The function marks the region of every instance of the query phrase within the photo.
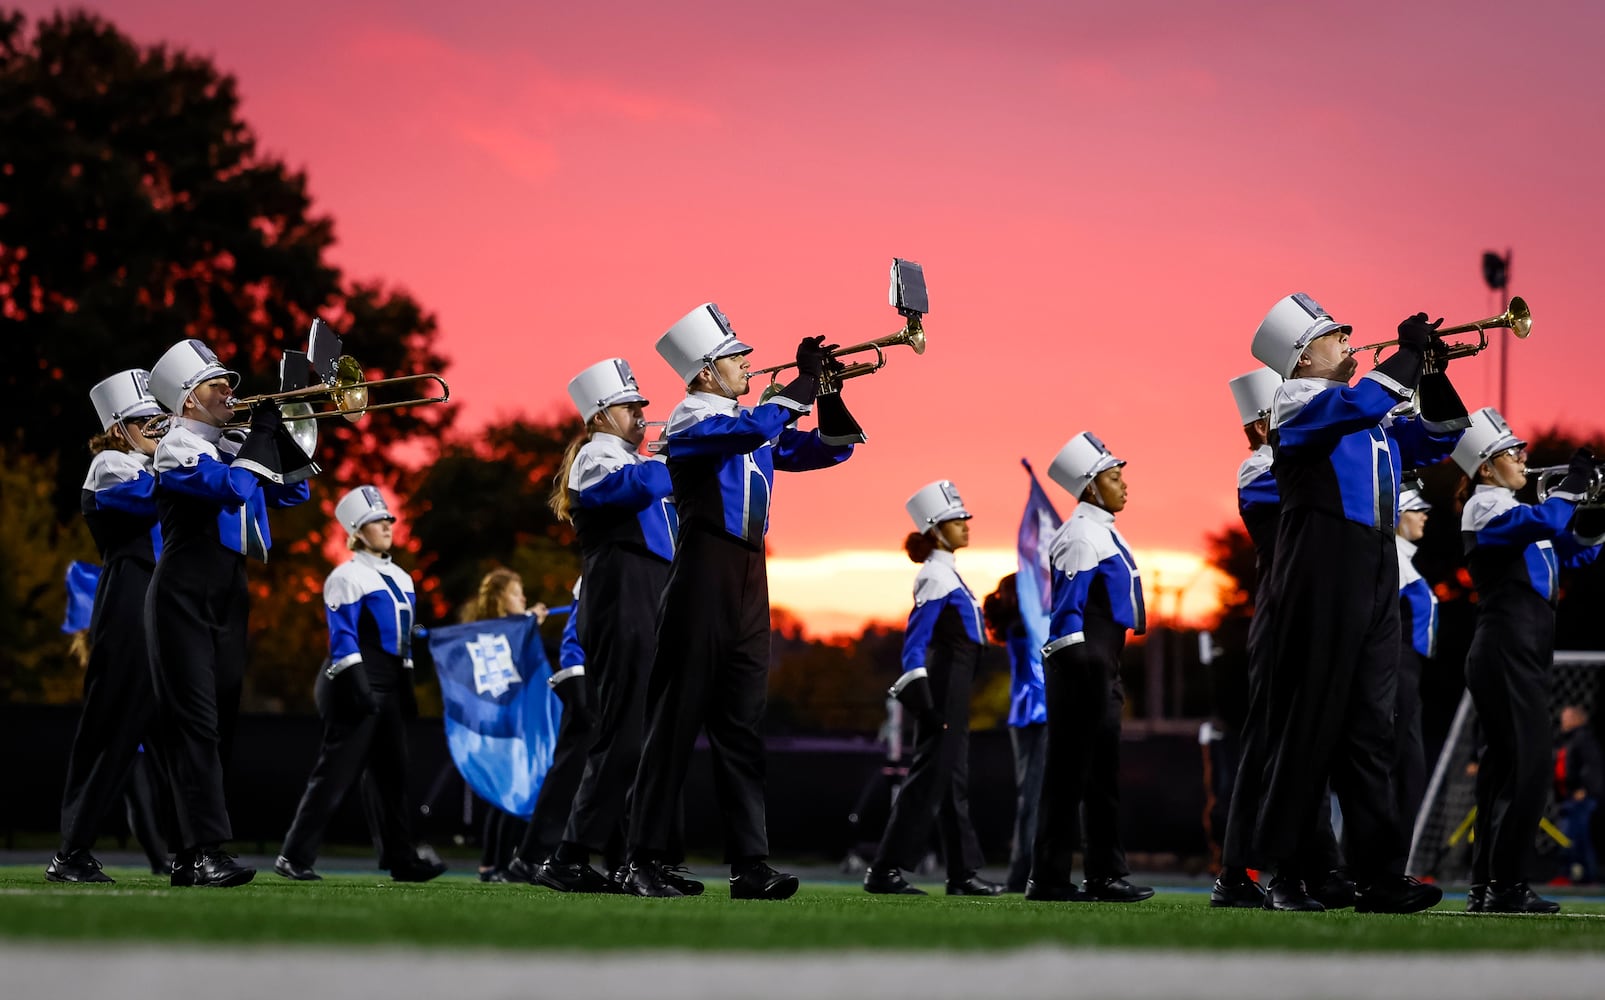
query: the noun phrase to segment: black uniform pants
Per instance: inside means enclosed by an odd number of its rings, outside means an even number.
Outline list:
[[[179,555],[164,551],[153,575],[145,606],[145,622],[160,723],[157,751],[171,781],[181,844],[185,850],[220,844],[232,838],[224,791],[225,766],[229,759],[242,689],[247,640],[248,595],[244,556],[216,546],[213,550],[192,550]]]
[[[1011,853],[1006,886],[1011,891],[1022,891],[1029,876],[1037,824],[1047,746],[1047,727],[1045,722],[1009,728],[1016,785],[1016,812],[1011,844]]]
[[[1422,725],[1422,711],[1420,684],[1424,660],[1411,643],[1408,636],[1401,645],[1398,663],[1396,709],[1395,713],[1396,759],[1395,784],[1398,814],[1407,848],[1413,832],[1417,815],[1425,795],[1427,772]]]
[[[1398,821],[1394,789],[1396,672],[1400,643],[1397,548],[1394,537],[1322,511],[1296,507],[1282,512],[1275,567],[1260,612],[1267,616],[1252,654],[1263,685],[1263,724],[1246,734],[1254,743],[1244,754],[1258,773],[1240,770],[1239,792],[1247,781],[1257,780],[1259,794],[1254,809],[1253,836],[1245,853],[1247,866],[1303,874],[1329,781],[1342,806],[1350,865],[1360,883],[1400,872],[1409,841]]]
[[[103,822],[128,783],[142,742],[155,748],[156,702],[144,623],[144,607],[153,569],[136,559],[122,558],[109,560],[99,581],[89,633],[90,653],[85,676],[83,706],[69,759],[61,812],[61,853],[92,847]],[[159,826],[171,826],[169,799],[164,795],[155,798]],[[140,832],[141,842],[163,854],[166,848],[158,846],[175,834],[169,829],[152,844],[146,839],[158,830]],[[164,780],[160,768],[155,768],[157,782]]]
[[[1044,663],[1045,695],[1048,717],[1047,747],[1031,877],[1038,885],[1061,886],[1072,883],[1073,856],[1085,840],[1085,872],[1088,880],[1124,877],[1129,871],[1119,836],[1119,740],[1124,697],[1119,677],[1119,662],[1127,629],[1107,618],[1088,615],[1084,623],[1085,642],[1056,650]]]
[[[313,866],[328,825],[344,796],[366,769],[370,774],[377,807],[369,815],[377,821],[381,868],[387,869],[407,864],[417,857],[411,839],[407,793],[406,697],[412,681],[395,656],[364,649],[364,660],[345,669],[365,671],[378,711],[337,696],[329,689],[354,683],[355,677],[329,678],[320,671],[317,681],[318,703],[324,710],[325,727],[321,747],[280,853],[298,866]]]
[[[764,554],[718,532],[694,526],[683,531],[659,608],[656,649],[648,682],[646,737],[634,787],[629,842],[632,855],[663,858],[672,850],[679,804],[697,734],[706,728],[721,812],[726,861],[767,857],[765,753],[759,729],[766,706],[770,645],[770,614]]]
[[[1486,743],[1476,777],[1477,813],[1472,865],[1473,883],[1531,881],[1535,876],[1537,830],[1551,792],[1552,733],[1549,706],[1549,678],[1553,653],[1554,610],[1534,592],[1510,586],[1479,606],[1478,620],[1466,664],[1466,680]]]
[[[576,633],[586,658],[586,678],[597,714],[595,738],[591,745],[562,840],[601,853],[616,839],[626,819],[626,806],[640,761],[644,736],[647,676],[656,650],[655,614],[668,577],[669,565],[660,560],[610,546],[586,560],[584,575],[584,597],[577,611]]]
[[[970,696],[975,660],[971,655],[932,655],[927,664],[929,683],[934,704],[947,726],[915,722],[914,749],[909,771],[897,794],[872,866],[879,868],[915,869],[926,852],[933,822],[937,827],[949,882],[961,882],[983,865],[984,859],[970,816],[968,793]]]

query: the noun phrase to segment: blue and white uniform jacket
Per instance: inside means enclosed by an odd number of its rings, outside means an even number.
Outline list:
[[[165,539],[169,548],[185,546],[199,537],[207,537],[228,550],[265,562],[271,543],[267,514],[268,507],[290,507],[306,501],[311,494],[308,481],[289,486],[261,482],[252,472],[232,466],[234,451],[223,437],[221,428],[185,418],[174,418],[171,429],[162,438],[155,455],[156,497],[183,515],[168,523],[169,509],[163,511]],[[206,525],[197,526],[191,520],[205,515]]]
[[[928,676],[927,665],[935,645],[955,646],[967,643],[978,649],[984,644],[983,620],[980,606],[957,572],[954,552],[939,549],[933,551],[921,565],[915,579],[913,595],[914,605],[907,622],[902,650],[903,673],[891,690],[894,696],[915,679]]]
[[[547,682],[549,687],[555,689],[558,684],[572,676],[583,676],[585,672],[585,653],[577,634],[577,623],[582,579],[576,582],[572,592],[574,601],[571,607],[561,635],[557,664]],[[538,630],[532,630],[531,634],[538,637]]]
[[[1559,599],[1559,568],[1591,564],[1599,555],[1601,538],[1580,538],[1569,529],[1575,509],[1575,502],[1556,495],[1535,506],[1518,501],[1512,491],[1502,486],[1479,484],[1462,511],[1462,536],[1470,572],[1482,604],[1496,598],[1508,587],[1528,588],[1553,606]]]
[[[1050,618],[1049,639],[1043,649],[1045,659],[1059,649],[1085,642],[1084,623],[1087,614],[1102,615],[1140,635],[1145,631],[1145,611],[1139,571],[1127,544],[1114,527],[1114,515],[1092,503],[1079,503],[1071,517],[1060,527],[1050,542],[1053,610]]]
[[[1392,410],[1414,394],[1381,372],[1371,371],[1352,386],[1339,381],[1300,377],[1286,381],[1274,394],[1271,437],[1274,456],[1273,468],[1285,511],[1304,508],[1322,511],[1390,535],[1395,532],[1401,463],[1415,469],[1433,464],[1450,454],[1463,431],[1433,424],[1418,417],[1389,417]]]
[[[1415,567],[1413,560],[1419,546],[1400,536],[1396,536],[1398,550],[1401,612],[1401,631],[1419,656],[1430,658],[1435,655],[1438,626],[1438,600],[1432,588]]]
[[[567,486],[575,498],[573,516],[582,549],[590,553],[612,543],[657,557],[665,562],[672,561],[677,522],[671,479],[666,463],[641,456],[621,437],[598,431],[580,449],[570,469]]]
[[[331,677],[364,659],[358,638],[376,642],[382,651],[398,658],[406,668],[412,667],[410,644],[416,602],[413,579],[387,556],[359,550],[350,559],[333,570],[325,581],[323,592],[329,630],[330,662],[325,672]]]
[[[682,529],[696,527],[719,531],[760,551],[767,528],[775,470],[795,472],[829,467],[848,459],[854,448],[822,444],[817,431],[803,432],[787,426],[799,409],[776,402],[743,409],[736,400],[712,394],[691,393],[673,409],[666,429],[668,463]]]
[[[96,454],[93,458],[81,491],[81,509],[103,561],[108,563],[116,558],[131,557],[152,568],[161,551],[161,533],[155,496],[155,481],[151,458],[142,454],[107,449]]]
[[[1255,548],[1259,572],[1262,576],[1268,573],[1273,560],[1275,538],[1280,512],[1280,495],[1272,468],[1274,450],[1267,444],[1259,447],[1241,464],[1238,473],[1238,492],[1239,512]]]

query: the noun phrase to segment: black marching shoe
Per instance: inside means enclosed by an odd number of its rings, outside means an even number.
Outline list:
[[[732,899],[777,900],[786,900],[796,893],[800,884],[796,875],[779,872],[764,861],[758,861],[743,868],[741,872],[730,877],[730,895]]]
[[[1351,880],[1340,870],[1329,871],[1319,882],[1311,880],[1307,885],[1308,894],[1319,902],[1328,910],[1338,910],[1352,907],[1356,904],[1357,892],[1356,883]]]
[[[1210,906],[1217,908],[1259,908],[1263,906],[1266,894],[1264,888],[1243,869],[1227,869],[1217,878],[1211,891]]]
[[[1094,901],[1115,902],[1135,902],[1145,900],[1153,896],[1154,890],[1150,887],[1133,885],[1123,877],[1116,878],[1086,879],[1083,885],[1083,891],[1088,898]]]
[[[980,877],[977,872],[971,871],[962,880],[956,881],[949,879],[946,885],[946,894],[952,896],[983,896],[987,897],[1000,895],[1004,890],[1003,885]]]
[[[1276,911],[1313,912],[1322,912],[1326,909],[1319,901],[1309,895],[1302,880],[1294,878],[1273,877],[1266,888],[1262,909]]]
[[[621,864],[613,869],[609,877],[610,885],[609,892],[616,894],[630,894],[625,884],[629,873],[629,864]]]
[[[533,864],[517,856],[513,856],[503,870],[508,881],[522,883],[535,884],[536,874],[540,866],[538,863]]]
[[[907,882],[898,868],[877,869],[870,865],[866,870],[864,880],[864,891],[875,894],[910,895],[928,895],[925,891],[918,888]]]
[[[420,857],[415,857],[389,869],[393,881],[404,883],[421,883],[430,881],[445,873],[448,869],[447,865],[437,860],[430,860]]]
[[[1442,900],[1442,890],[1436,886],[1427,884],[1405,875],[1394,875],[1385,877],[1357,888],[1355,905],[1356,913],[1390,913],[1403,914],[1419,912],[1431,908]]]
[[[685,896],[697,896],[702,895],[705,889],[704,883],[692,877],[689,869],[683,865],[671,864],[666,864],[661,866],[666,880]]]
[[[255,869],[238,863],[235,857],[218,848],[198,850],[193,863],[193,885],[203,887],[216,887],[223,888],[240,886],[252,881],[256,873]]]
[[[80,848],[63,855],[59,853],[54,855],[46,870],[46,881],[62,883],[84,883],[111,884],[115,881],[103,873],[101,863],[93,857],[89,850]]]
[[[498,866],[479,870],[477,876],[479,881],[485,883],[507,883],[516,881],[510,877],[506,869]]]
[[[194,876],[194,856],[181,851],[173,859],[169,876],[171,887],[191,887],[195,885]]]
[[[669,881],[661,863],[654,861],[637,861],[630,864],[624,883],[626,892],[640,897],[669,898],[678,898],[685,895]]]
[[[317,874],[311,866],[298,865],[282,854],[276,858],[274,865],[275,872],[284,878],[296,881],[321,881],[321,876]]]
[[[575,893],[609,893],[609,879],[586,863],[566,863],[550,858],[535,870],[534,883],[562,892]]]
[[[1487,890],[1487,884],[1474,883],[1469,886],[1467,895],[1466,912],[1471,913],[1480,913],[1484,912]]]
[[[1076,885],[1072,883],[1057,884],[1028,880],[1024,891],[1025,899],[1033,901],[1066,902],[1085,902],[1091,899]]]
[[[1526,882],[1490,882],[1486,887],[1481,913],[1534,914],[1551,914],[1559,912],[1561,908],[1560,903],[1540,897]]]

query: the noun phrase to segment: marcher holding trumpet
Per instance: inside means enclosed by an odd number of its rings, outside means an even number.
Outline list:
[[[1477,807],[1468,911],[1499,913],[1555,913],[1560,905],[1537,895],[1529,885],[1536,872],[1535,837],[1548,797],[1551,736],[1548,700],[1560,567],[1590,564],[1598,558],[1605,535],[1605,509],[1580,506],[1598,479],[1598,463],[1585,448],[1575,453],[1559,483],[1534,506],[1515,499],[1527,478],[1525,442],[1514,435],[1496,409],[1477,410],[1453,457],[1468,479],[1462,484],[1462,535],[1478,603],[1477,623],[1466,663],[1466,681],[1487,744],[1476,775]]]
[[[156,499],[164,540],[144,609],[162,731],[160,750],[172,783],[182,844],[170,879],[173,885],[235,886],[250,881],[256,873],[222,850],[232,835],[224,794],[224,778],[243,681],[249,596],[246,578],[247,558],[265,560],[271,543],[266,508],[291,506],[309,499],[307,482],[282,486],[265,471],[277,466],[282,418],[277,403],[268,398],[252,407],[250,430],[240,442],[225,436],[223,427],[235,417],[231,396],[239,375],[222,367],[213,351],[198,340],[183,340],[168,350],[150,373],[150,392],[174,416],[155,453]]]

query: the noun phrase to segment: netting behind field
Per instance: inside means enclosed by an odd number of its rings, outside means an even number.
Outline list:
[[[1470,868],[1471,817],[1475,799],[1475,775],[1468,768],[1475,762],[1476,724],[1470,695],[1467,691],[1462,697],[1444,745],[1432,773],[1423,803],[1415,822],[1407,870],[1413,876],[1455,880],[1467,878]],[[1549,701],[1552,737],[1558,737],[1560,712],[1567,705],[1580,705],[1593,715],[1605,664],[1605,651],[1562,651],[1555,653]],[[1556,849],[1557,843],[1547,834],[1539,832],[1539,851],[1546,854]]]

